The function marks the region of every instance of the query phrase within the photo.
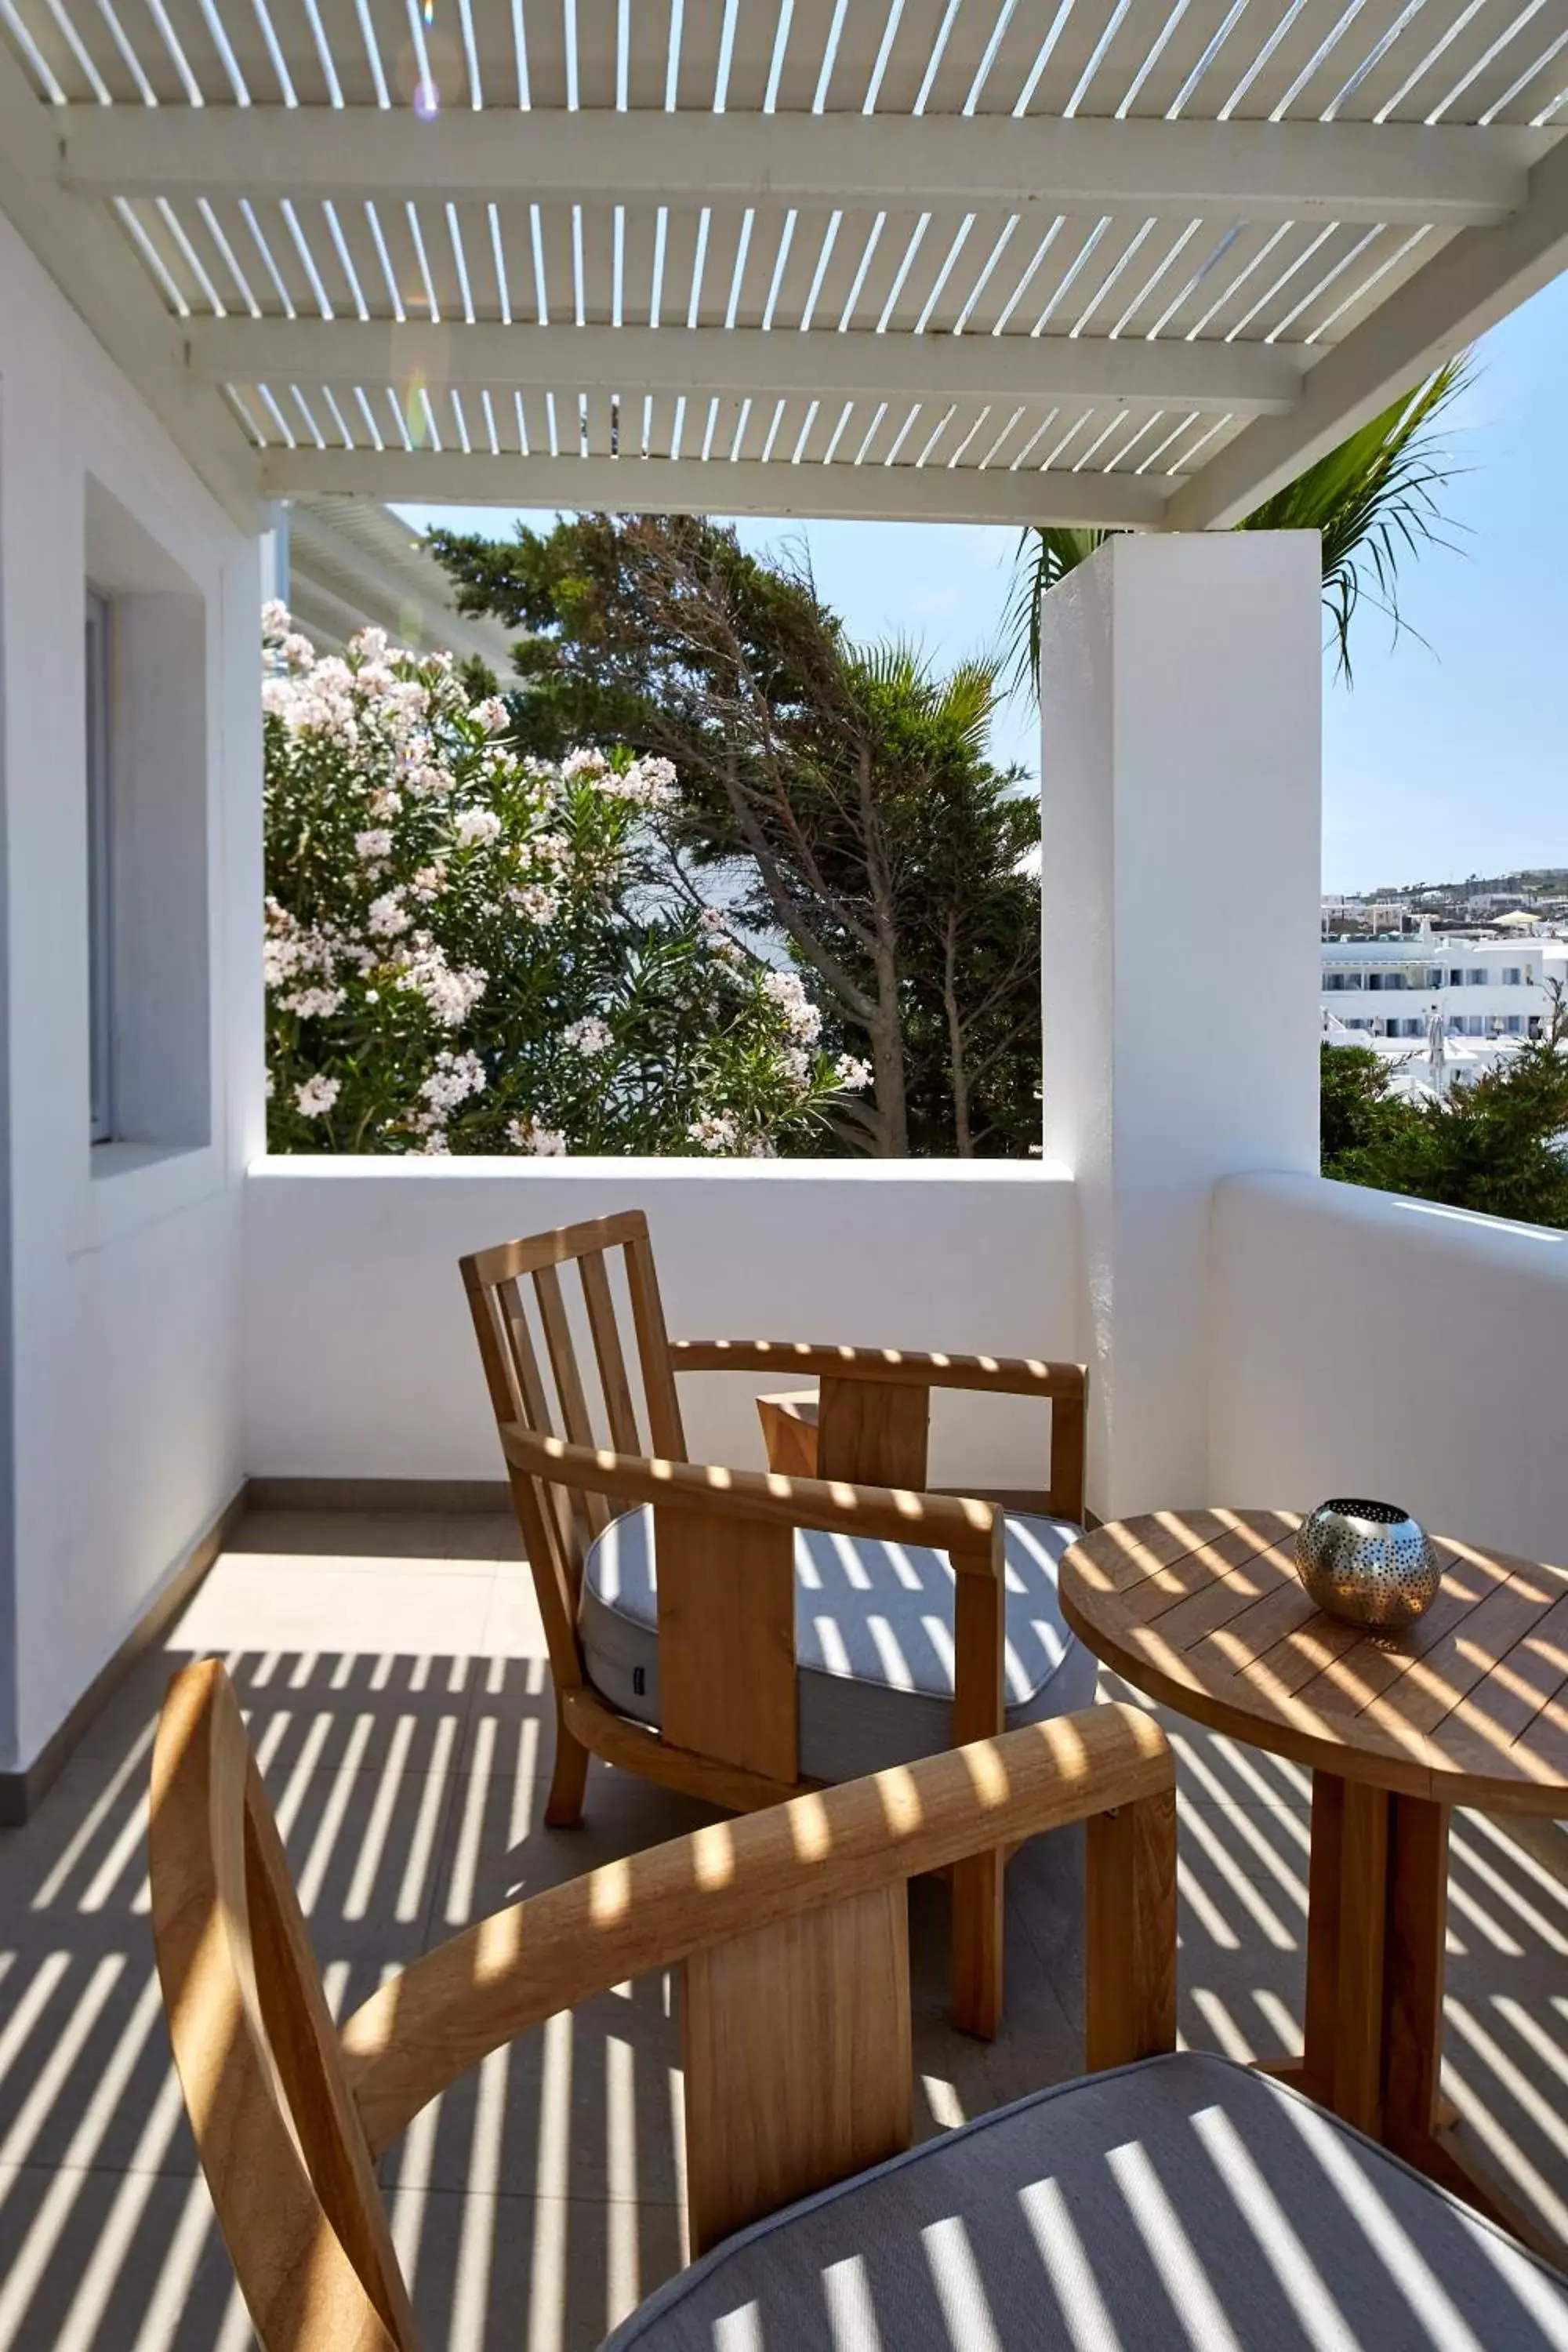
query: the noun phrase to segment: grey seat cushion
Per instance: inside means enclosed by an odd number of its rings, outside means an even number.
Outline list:
[[[802,1530],[795,1540],[800,1770],[807,1777],[832,1783],[915,1759],[949,1746],[953,1684],[953,1574],[945,1555],[924,1548]],[[1006,1723],[1011,1729],[1092,1702],[1097,1663],[1064,1622],[1057,1592],[1057,1564],[1083,1530],[1068,1521],[1009,1515],[1006,1523]],[[616,1518],[587,1549],[580,1608],[580,1632],[590,1680],[618,1711],[657,1727],[660,1722],[657,1580],[651,1507]]]
[[[609,2338],[604,2352],[1542,2352],[1568,2345],[1568,2282],[1403,2163],[1271,2079],[1215,2056],[1181,2053],[1049,2090],[941,2137],[742,2231],[656,2294]]]

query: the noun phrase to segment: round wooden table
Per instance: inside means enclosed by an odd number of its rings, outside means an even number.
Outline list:
[[[1106,1664],[1156,1700],[1223,1733],[1310,1766],[1313,1773],[1304,2055],[1273,2070],[1535,2244],[1542,2240],[1456,2142],[1438,2104],[1449,1819],[1454,1805],[1568,1816],[1568,1572],[1438,1538],[1442,1587],[1428,1613],[1403,1636],[1372,1635],[1319,1612],[1298,1582],[1292,1549],[1300,1515],[1276,1510],[1163,1512],[1104,1525],[1076,1543],[1061,1563],[1059,1591],[1067,1621]]]

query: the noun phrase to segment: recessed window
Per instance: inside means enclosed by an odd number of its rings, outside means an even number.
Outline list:
[[[85,500],[85,803],[89,1124],[95,1176],[174,1151],[201,1148],[211,1139],[206,603],[194,582],[132,514],[90,478]]]
[[[113,1076],[112,791],[110,772],[112,664],[111,642],[112,616],[110,600],[90,588],[87,599],[85,638],[86,814],[88,852],[90,1131],[93,1143],[108,1142],[114,1135]]]

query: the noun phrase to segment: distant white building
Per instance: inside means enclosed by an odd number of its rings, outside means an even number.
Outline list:
[[[512,675],[511,646],[521,633],[487,615],[460,614],[456,608],[454,583],[412,528],[389,508],[347,496],[320,495],[300,499],[275,509],[268,550],[268,592],[288,604],[296,625],[321,652],[340,652],[352,635],[369,625],[384,628],[395,644],[421,650],[443,650],[460,661],[478,657],[503,682]]]
[[[1487,919],[1500,913],[1534,905],[1534,893],[1524,890],[1486,892],[1470,896],[1465,901],[1466,914],[1474,919]]]
[[[1549,1013],[1552,982],[1568,983],[1568,940],[1546,937],[1510,938],[1495,940],[1415,937],[1323,941],[1321,948],[1321,1003],[1326,1029],[1352,1033],[1341,1041],[1426,1040],[1434,1011],[1441,1011],[1448,1034],[1470,1039],[1519,1038],[1540,1034]]]
[[[1412,912],[1411,901],[1405,898],[1373,899],[1324,897],[1321,902],[1321,928],[1325,934],[1350,925],[1362,927],[1374,932],[1387,929],[1398,929],[1404,918]]]

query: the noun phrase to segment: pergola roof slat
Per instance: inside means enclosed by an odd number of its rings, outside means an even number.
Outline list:
[[[1390,124],[854,118],[821,116],[561,115],[447,111],[426,123],[407,109],[92,107],[63,110],[61,184],[79,194],[384,199],[416,192],[423,201],[474,199],[526,187],[530,198],[737,205],[837,205],[996,211],[1215,214],[1268,223],[1300,217],[1458,226],[1496,224],[1522,203],[1528,168],[1549,142],[1530,131]]]
[[[790,393],[840,396],[1105,401],[1114,405],[1202,404],[1249,415],[1289,410],[1300,391],[1301,369],[1294,354],[1257,345],[1079,337],[909,336],[764,334],[758,330],[467,326],[301,320],[191,320],[184,330],[191,374],[198,383],[251,382],[270,376],[320,383],[414,382],[510,385],[747,395]]]
[[[499,458],[422,448],[411,452],[270,447],[260,459],[265,495],[280,499],[335,490],[390,501],[486,503],[526,508],[740,514],[1015,523],[1032,519],[1088,525],[1158,526],[1168,483],[1089,472],[1054,476],[962,467],[836,463],[731,461],[724,450],[710,459],[577,457],[574,414],[571,454]]]

